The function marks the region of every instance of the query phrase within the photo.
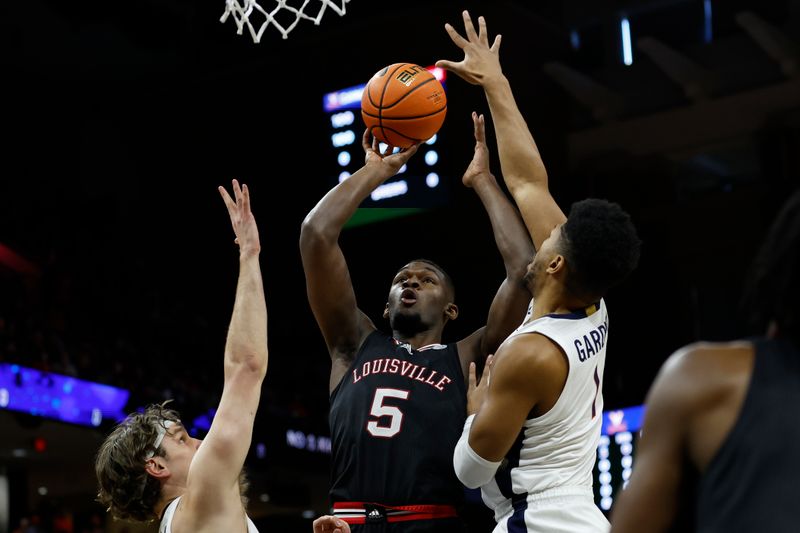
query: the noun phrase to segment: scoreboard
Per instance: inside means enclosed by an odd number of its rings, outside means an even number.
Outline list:
[[[604,411],[601,435],[597,451],[597,459],[594,470],[594,484],[595,502],[604,513],[608,514],[613,506],[614,499],[627,484],[632,472],[636,445],[638,441],[644,414],[644,406],[637,406],[616,410]]]

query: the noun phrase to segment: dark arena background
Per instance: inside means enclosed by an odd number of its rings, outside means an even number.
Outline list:
[[[0,532],[134,532],[151,530],[109,520],[95,499],[94,454],[103,438],[123,414],[169,398],[198,437],[206,431],[222,389],[222,357],[238,269],[237,254],[228,217],[216,188],[236,178],[249,185],[263,246],[261,257],[269,315],[270,359],[247,468],[252,480],[249,513],[261,531],[310,532],[312,519],[328,511],[329,428],[327,424],[329,357],[307,302],[297,240],[304,216],[342,175],[358,169],[364,156],[358,144],[363,128],[358,108],[327,108],[327,95],[362,85],[382,66],[403,61],[431,67],[437,59],[462,59],[443,29],[446,21],[460,29],[462,9],[486,17],[491,35],[502,33],[501,63],[548,167],[552,193],[563,209],[588,195],[617,201],[630,212],[643,240],[642,260],[633,277],[610,293],[611,335],[603,389],[607,421],[594,477],[597,504],[607,513],[635,463],[636,442],[645,396],[662,362],[677,348],[691,341],[728,339],[740,335],[739,300],[743,279],[769,221],[789,191],[797,187],[800,161],[800,3],[796,0],[507,0],[450,2],[350,0],[342,17],[329,8],[318,26],[302,19],[286,38],[269,26],[257,44],[230,19],[223,23],[224,1],[154,0],[127,2],[28,0],[1,3],[0,28],[3,104],[0,194]],[[385,330],[380,318],[393,274],[409,259],[429,256],[454,277],[462,317],[445,330],[446,340],[456,340],[484,323],[488,305],[504,273],[486,217],[475,195],[459,182],[473,151],[471,111],[488,112],[481,90],[450,74],[444,79],[449,104],[444,126],[401,176],[405,182],[365,206],[341,237],[361,307]],[[468,513],[472,532],[490,531],[494,520],[472,491]],[[493,172],[500,176],[492,128],[487,116]]]

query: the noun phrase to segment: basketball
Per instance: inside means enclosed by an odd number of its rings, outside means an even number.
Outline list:
[[[369,81],[363,91],[361,105],[362,118],[370,132],[380,141],[396,147],[406,148],[418,142],[428,141],[441,127],[445,119],[447,104],[444,88],[434,75],[425,68],[411,63],[394,63],[378,71]]]

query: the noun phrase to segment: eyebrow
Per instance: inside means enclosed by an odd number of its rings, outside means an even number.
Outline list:
[[[404,268],[397,272],[396,277],[399,275],[404,274],[410,271],[414,272],[419,271],[423,271],[428,272],[434,274],[438,278],[443,278],[443,275],[435,269],[431,267],[423,267],[418,269]]]
[[[181,432],[181,431],[186,432],[186,430],[184,426],[179,422],[175,422],[167,431],[168,434],[172,437],[174,437]]]

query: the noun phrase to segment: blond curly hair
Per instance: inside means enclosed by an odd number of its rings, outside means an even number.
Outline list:
[[[165,421],[179,422],[180,418],[178,412],[164,407],[168,402],[158,405],[150,405],[141,413],[132,413],[113,429],[101,446],[95,458],[95,469],[99,487],[97,501],[104,505],[114,518],[139,522],[150,522],[156,519],[154,507],[160,496],[161,487],[159,481],[148,474],[144,468],[149,453],[163,457],[167,456],[162,447],[154,448],[159,431],[166,431]]]
[[[99,487],[97,499],[115,519],[139,522],[151,522],[157,519],[154,508],[160,497],[161,489],[159,481],[148,474],[144,467],[150,453],[166,458],[166,451],[160,446],[155,449],[154,445],[160,431],[166,431],[167,421],[180,423],[180,416],[177,411],[165,407],[169,400],[161,404],[150,405],[141,413],[132,413],[113,429],[101,446],[95,458],[95,469]],[[248,501],[249,480],[244,469],[239,475],[239,488],[242,503],[246,510]]]

